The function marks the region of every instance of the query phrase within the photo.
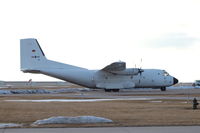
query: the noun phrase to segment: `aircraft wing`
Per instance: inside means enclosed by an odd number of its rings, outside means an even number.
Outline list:
[[[126,69],[126,64],[127,63],[123,62],[119,61],[121,62],[117,62],[111,63],[111,64],[107,66],[102,69],[104,71],[110,72],[117,71],[122,71]]]

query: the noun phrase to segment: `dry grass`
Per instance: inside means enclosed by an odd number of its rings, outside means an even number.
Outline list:
[[[61,127],[94,126],[138,126],[173,125],[200,125],[200,110],[192,110],[192,105],[180,100],[166,100],[161,103],[154,103],[147,101],[118,101],[96,102],[74,103],[67,103],[53,102],[49,103],[15,102],[5,102],[6,97],[0,97],[0,123],[24,123],[28,125],[32,123],[37,120],[47,118],[54,116],[75,116],[90,115],[108,118],[115,122],[111,124],[88,124],[76,125],[72,124],[66,125],[68,124],[62,125],[45,125],[45,127],[51,126],[52,127]],[[30,99],[38,99],[36,98],[42,99],[42,97],[34,98],[32,95]]]

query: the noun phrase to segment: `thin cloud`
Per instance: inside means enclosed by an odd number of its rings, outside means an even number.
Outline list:
[[[154,47],[163,48],[168,47],[183,48],[193,46],[191,45],[195,44],[195,42],[199,41],[199,39],[194,37],[191,37],[186,34],[182,33],[174,33],[172,34],[168,34],[164,36],[160,36],[162,37],[156,39],[152,41],[150,41],[150,45]]]

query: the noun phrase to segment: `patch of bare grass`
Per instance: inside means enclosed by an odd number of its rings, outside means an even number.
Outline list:
[[[65,103],[57,102],[43,103],[21,102],[6,102],[2,100],[6,99],[5,97],[0,100],[0,123],[24,123],[27,125],[32,123],[37,120],[47,118],[54,116],[77,116],[90,115],[107,118],[112,120],[115,122],[111,124],[86,124],[76,125],[72,124],[62,125],[64,124],[56,125],[50,125],[56,127],[72,127],[81,126],[85,127],[92,126],[99,126],[103,125],[112,126],[144,126],[167,125],[200,125],[200,110],[192,110],[192,105],[184,102],[186,101],[176,100],[165,100],[160,103],[152,103],[149,101],[111,101],[97,102]],[[31,99],[35,99],[31,95]],[[43,125],[48,127],[49,125]]]

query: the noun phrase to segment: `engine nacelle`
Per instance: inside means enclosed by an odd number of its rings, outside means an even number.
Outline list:
[[[129,68],[127,69],[126,69],[122,71],[111,71],[111,73],[121,75],[137,75],[142,72],[143,72],[143,70],[138,68]]]

